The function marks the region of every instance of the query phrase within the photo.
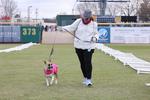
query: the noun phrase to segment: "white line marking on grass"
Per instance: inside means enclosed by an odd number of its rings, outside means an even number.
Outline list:
[[[36,45],[36,43],[35,43],[29,42],[31,43],[22,44],[22,45],[11,48],[2,50],[0,50],[0,54],[2,52],[9,53],[7,52],[17,51],[24,50],[22,49],[28,48],[34,45]]]

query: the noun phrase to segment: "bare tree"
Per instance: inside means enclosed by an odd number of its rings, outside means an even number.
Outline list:
[[[1,6],[3,11],[3,15],[0,16],[6,16],[13,17],[17,12],[17,5],[15,1],[13,0],[1,0]]]
[[[136,8],[134,4],[130,3],[124,7],[123,10],[122,10],[124,15],[127,16],[135,16],[136,14]]]
[[[81,12],[82,14],[85,9],[89,9],[92,10],[93,14],[97,15],[95,14],[97,14],[97,10],[98,8],[96,3],[92,3],[86,2],[85,3],[81,3],[77,4],[76,9],[77,12],[81,14]]]
[[[116,16],[119,15],[117,16],[121,15],[121,11],[120,7],[121,9],[120,5],[116,4],[111,4],[113,3],[106,5],[108,6],[106,10],[107,14],[108,15],[112,16]]]
[[[108,3],[107,11],[106,12],[110,15],[125,16],[131,16],[138,15],[138,11],[140,7],[140,5],[142,2],[142,0],[130,0],[130,2],[124,2],[120,3],[122,2],[118,3],[120,2],[116,3]]]
[[[139,15],[139,11],[141,4],[143,1],[143,0],[130,0],[130,2],[114,3],[112,3],[108,2],[106,12],[107,15],[118,16],[137,16]],[[81,13],[83,10],[88,8],[89,9],[90,9],[97,15],[99,11],[98,12],[99,8],[97,3],[92,3],[86,2],[84,3],[79,3],[76,8],[76,11],[79,11]],[[144,0],[145,1],[149,1],[150,3],[150,0]]]
[[[148,0],[143,0],[143,4],[142,2],[139,12],[139,17],[141,21],[145,22],[150,21],[150,1]]]

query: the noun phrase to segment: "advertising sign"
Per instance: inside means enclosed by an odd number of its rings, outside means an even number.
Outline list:
[[[4,36],[3,34],[4,38],[4,42],[11,42],[12,41],[12,37],[11,28],[10,26],[7,26],[3,27],[3,32]]]
[[[12,26],[12,42],[20,42],[20,26]]]
[[[110,28],[108,27],[98,27],[98,31],[99,33],[98,32],[99,36],[98,42],[101,43],[110,43]]]
[[[150,27],[112,27],[111,30],[111,43],[150,43]]]
[[[0,26],[0,42],[3,42],[3,35],[2,30],[2,26]]]
[[[0,42],[20,42],[20,26],[0,26]]]

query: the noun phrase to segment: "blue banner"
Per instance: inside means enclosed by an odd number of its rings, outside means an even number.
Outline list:
[[[3,29],[4,38],[4,42],[11,42],[12,40],[11,27],[9,26],[4,26]]]
[[[8,42],[20,42],[20,26],[0,26],[0,42],[5,42],[3,43]]]
[[[2,26],[0,26],[0,42],[3,42],[3,37]]]
[[[98,32],[99,36],[98,41],[100,43],[110,43],[110,27],[98,27],[98,30],[99,34]]]
[[[20,26],[13,26],[12,29],[12,42],[20,42],[21,41],[20,34],[21,33],[20,30]]]

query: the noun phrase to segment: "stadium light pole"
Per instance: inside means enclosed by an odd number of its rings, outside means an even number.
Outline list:
[[[28,6],[27,12],[28,16],[28,22],[30,22],[30,8],[33,6]]]
[[[4,6],[0,5],[0,14],[1,12],[0,16],[2,16],[3,10],[2,12],[2,7]]]
[[[37,22],[38,14],[38,10],[37,7],[35,12],[36,16],[36,24]]]

